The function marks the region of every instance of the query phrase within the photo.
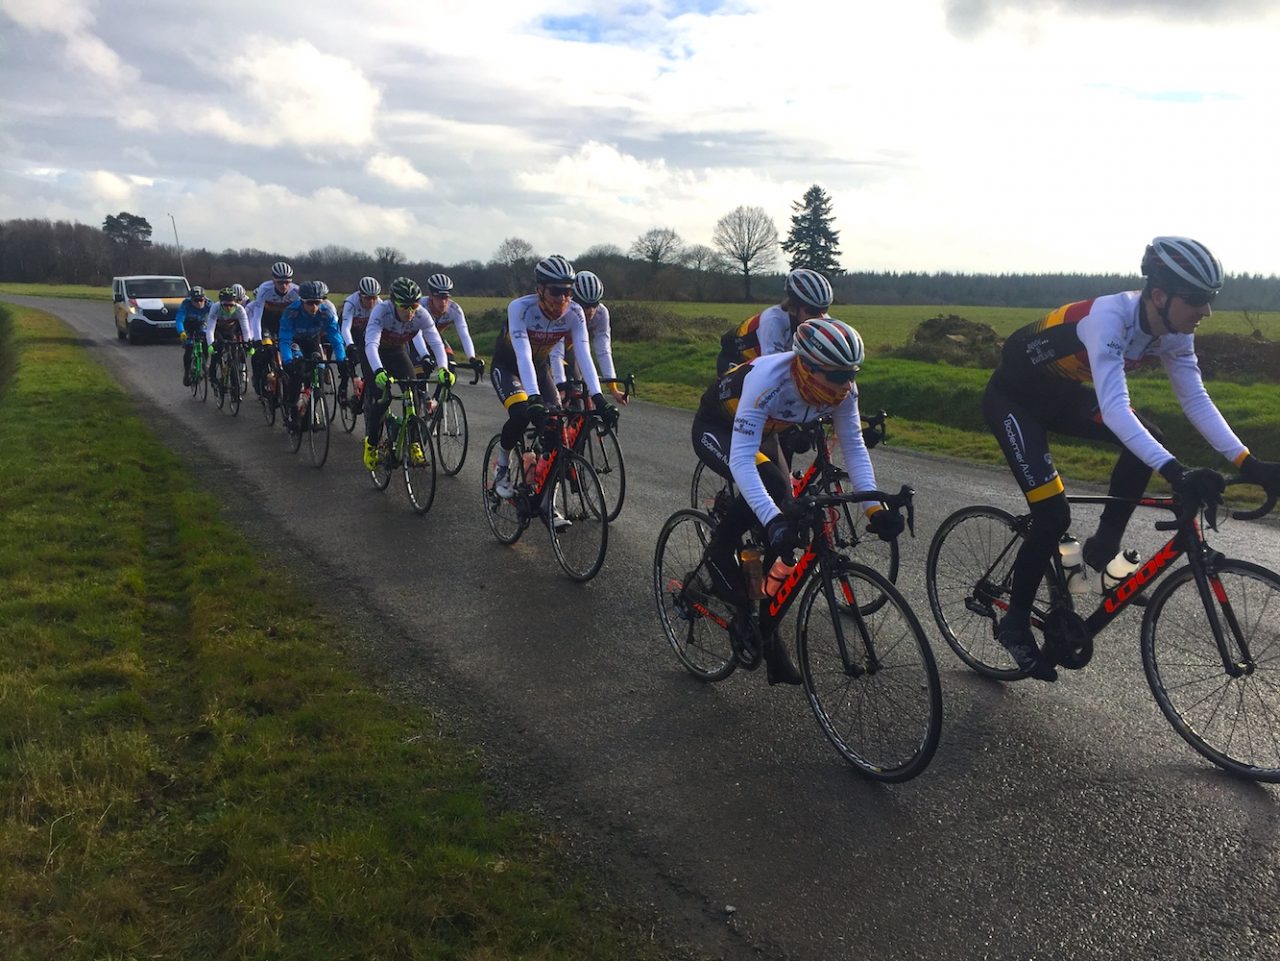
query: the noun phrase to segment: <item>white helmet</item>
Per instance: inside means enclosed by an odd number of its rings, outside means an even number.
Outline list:
[[[281,261],[274,264],[271,269],[271,274],[274,280],[291,280],[294,274],[292,266],[286,262]]]
[[[583,306],[593,307],[599,304],[603,296],[604,290],[604,284],[595,273],[586,270],[577,272],[573,285],[573,299]]]
[[[830,318],[819,318],[804,322],[798,327],[793,340],[793,349],[798,357],[811,368],[817,370],[836,370],[855,371],[859,369],[864,359],[864,346],[860,336],[849,324]]]
[[[824,311],[830,306],[833,300],[833,291],[830,283],[826,277],[816,271],[806,268],[798,268],[790,272],[785,279],[784,288],[785,293],[813,310]]]
[[[447,275],[443,273],[435,273],[428,277],[425,285],[429,294],[443,294],[451,291],[454,285],[452,279]]]
[[[358,293],[367,297],[375,297],[380,294],[381,290],[380,282],[375,278],[371,276],[366,276],[361,278],[358,284]]]
[[[1220,262],[1204,245],[1190,238],[1170,236],[1155,237],[1146,248],[1142,262],[1142,274],[1150,278],[1153,284],[1172,293],[1182,290],[1215,293],[1222,288],[1224,277]]]
[[[574,268],[566,258],[560,255],[551,255],[538,262],[535,268],[535,284],[568,285],[573,283],[575,276]]]

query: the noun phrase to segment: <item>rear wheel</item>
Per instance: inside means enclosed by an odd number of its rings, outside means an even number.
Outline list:
[[[434,422],[434,434],[441,467],[447,476],[456,476],[461,470],[466,458],[469,437],[466,413],[461,399],[450,393],[443,404],[443,408]]]
[[[300,450],[303,434],[306,427],[305,412],[309,410],[308,405],[304,403],[303,408],[304,413],[300,415],[298,402],[290,404],[286,402],[282,409],[288,439],[291,450],[296,453]],[[309,393],[308,389],[303,389]]]
[[[335,363],[331,361],[324,366],[324,375],[321,382],[324,399],[324,409],[328,422],[332,422],[337,410],[337,380],[338,376]]]
[[[487,521],[495,537],[503,544],[513,544],[522,534],[529,522],[528,512],[524,507],[524,495],[519,492],[512,498],[506,499],[499,497],[494,488],[501,438],[500,434],[494,436],[487,445],[481,471],[481,498]],[[512,453],[512,457],[520,457],[518,450]]]
[[[245,373],[246,357],[243,348],[237,344],[231,351],[228,376],[229,404],[231,416],[238,415],[247,382]]]
[[[554,552],[562,568],[571,579],[582,582],[592,579],[601,569],[607,552],[608,530],[608,516],[603,491],[594,470],[586,459],[568,450],[561,450],[561,461],[556,468],[551,489],[544,492],[544,502],[552,505],[551,515],[545,519],[549,527]]]
[[[414,511],[419,514],[424,514],[431,508],[436,490],[436,458],[427,426],[421,417],[415,416],[408,419],[401,428],[404,433],[403,468],[406,491]]]
[[[303,426],[307,434],[312,463],[318,468],[323,466],[327,458],[330,442],[330,416],[327,409],[328,403],[327,393],[313,389],[309,396],[308,408],[306,422]]]
[[[693,473],[690,494],[690,504],[694,509],[709,512],[712,508],[720,491],[728,485],[731,492],[734,488],[732,482],[721,477],[705,465],[700,458],[696,463]]]
[[[582,452],[594,469],[604,492],[609,521],[614,521],[621,511],[626,492],[626,479],[623,455],[614,430],[589,421],[582,427],[586,436]]]
[[[685,668],[698,679],[710,682],[722,680],[732,674],[737,664],[731,647],[728,626],[734,611],[711,593],[709,577],[702,565],[704,548],[710,537],[711,523],[709,516],[703,512],[686,508],[676,512],[665,522],[658,537],[654,560],[653,587],[659,617],[666,639]]]
[[[216,366],[216,374],[214,378],[213,388],[217,408],[221,410],[225,407],[229,392],[229,370],[230,366],[226,354],[222,353]]]
[[[277,364],[273,360],[263,367],[262,378],[262,391],[259,397],[260,404],[265,421],[270,426],[274,424],[279,404],[279,390],[280,372]]]
[[[350,376],[341,386],[338,401],[338,406],[344,430],[349,433],[353,431],[359,419],[355,409],[358,395],[357,386],[357,380],[356,376]]]

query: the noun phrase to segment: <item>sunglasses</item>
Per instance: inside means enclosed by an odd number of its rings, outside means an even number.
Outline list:
[[[562,298],[568,298],[572,293],[572,288],[568,286],[544,286],[544,290],[548,296]]]
[[[304,300],[303,302],[304,306],[311,307],[318,307],[323,302],[320,300]]]
[[[858,370],[857,368],[846,370],[829,370],[817,369],[806,363],[803,365],[807,371],[823,378],[834,384],[844,384],[852,382],[855,378]]]
[[[451,294],[447,292],[439,292],[441,293],[432,292],[429,296],[436,299],[443,300],[447,300],[451,299]]]
[[[1201,307],[1210,304],[1216,296],[1216,291],[1190,291],[1186,292],[1179,292],[1172,295],[1183,300],[1186,305],[1193,307]]]

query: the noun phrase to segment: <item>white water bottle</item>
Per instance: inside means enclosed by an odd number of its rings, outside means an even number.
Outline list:
[[[1135,550],[1129,549],[1121,552],[1109,561],[1099,578],[1102,591],[1112,590],[1131,575],[1139,568],[1141,561],[1141,555]]]
[[[1088,573],[1083,564],[1083,554],[1080,542],[1072,534],[1068,533],[1062,536],[1059,543],[1059,551],[1062,567],[1067,579],[1068,590],[1074,594],[1081,594],[1089,592]]]

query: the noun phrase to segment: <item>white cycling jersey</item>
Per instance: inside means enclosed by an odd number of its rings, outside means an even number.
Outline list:
[[[601,379],[616,380],[616,371],[611,348],[611,333],[609,315],[606,305],[601,303],[596,308],[591,318],[585,321],[591,345],[591,353]],[[561,340],[553,348],[550,355],[551,372],[555,383],[563,383],[565,379],[566,344]],[[581,378],[581,370],[577,365],[575,356],[575,369]]]
[[[369,364],[377,370],[380,344],[402,345],[412,342],[420,358],[427,355],[429,345],[439,367],[447,369],[448,360],[443,341],[429,313],[421,306],[417,307],[406,322],[401,319],[392,301],[382,301],[371,311],[366,329],[364,345]]]
[[[263,312],[268,306],[278,308],[277,312],[282,313],[285,306],[300,299],[298,286],[291,282],[284,295],[276,293],[273,281],[268,280],[258,286],[248,307],[247,312],[252,339],[259,341],[262,337],[261,325]]]
[[[354,344],[353,327],[367,328],[368,319],[373,309],[382,301],[376,298],[373,304],[366,308],[361,301],[359,291],[351,294],[343,303],[341,315],[341,332],[345,345],[349,346]]]
[[[444,333],[451,327],[456,330],[464,352],[468,359],[476,356],[474,344],[468,329],[464,312],[457,302],[451,299],[446,308],[439,317],[432,315],[434,321],[443,338]],[[428,296],[424,296],[420,302],[424,309],[427,309]]]
[[[213,343],[215,327],[219,332],[228,333],[233,325],[237,327],[242,339],[246,341],[251,340],[251,330],[246,311],[239,303],[234,303],[230,313],[225,312],[221,304],[216,305],[211,316],[212,323],[206,323],[206,338],[209,344]]]
[[[528,294],[509,303],[507,325],[494,356],[494,366],[509,364],[513,353],[517,372],[526,388],[536,391],[538,382],[535,365],[535,356],[542,362],[547,362],[552,349],[566,337],[571,338],[576,356],[587,361],[581,364],[584,381],[591,396],[601,392],[601,388],[592,357],[584,313],[578,304],[570,302],[564,314],[556,320],[548,319],[541,309],[537,294]]]

